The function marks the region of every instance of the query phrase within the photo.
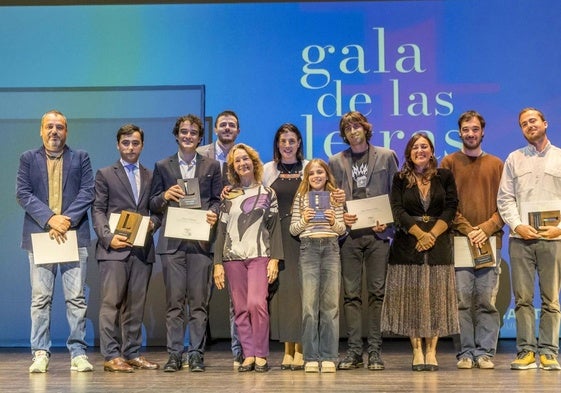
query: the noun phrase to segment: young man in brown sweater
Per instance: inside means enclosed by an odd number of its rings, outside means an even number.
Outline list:
[[[447,156],[441,161],[441,166],[452,170],[456,182],[459,200],[458,210],[454,223],[454,229],[457,235],[467,236],[471,244],[480,247],[487,243],[492,235],[496,237],[495,266],[482,268],[468,267],[456,267],[456,284],[458,299],[461,349],[457,355],[459,369],[469,369],[476,367],[483,369],[495,368],[491,358],[495,355],[500,325],[500,315],[495,305],[500,269],[500,254],[504,223],[497,210],[497,194],[503,167],[502,160],[483,151],[481,145],[484,136],[485,120],[480,114],[474,111],[467,111],[461,115],[458,121],[459,132],[463,145],[461,150]]]

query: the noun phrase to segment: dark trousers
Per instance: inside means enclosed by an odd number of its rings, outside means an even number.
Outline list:
[[[380,351],[382,342],[381,329],[381,312],[385,288],[385,282],[389,249],[389,241],[376,238],[372,233],[353,237],[353,232],[344,241],[341,248],[341,265],[344,299],[344,315],[346,324],[348,343],[348,352],[361,357],[363,351],[362,332],[362,295],[363,267],[366,277],[366,286],[368,294],[368,308],[367,331],[368,352]]]
[[[125,261],[99,261],[100,283],[100,294],[101,300],[99,318],[100,350],[106,361],[122,356],[126,359],[133,359],[139,356],[142,343],[142,326],[146,296],[152,271],[152,264],[143,262],[134,255],[130,255]]]
[[[189,330],[190,340],[189,353],[196,352],[203,354],[205,348],[208,311],[211,289],[212,269],[213,265],[210,256],[195,242],[184,241],[177,252],[170,254],[161,254],[162,268],[165,287],[167,311],[166,315],[167,347],[168,353],[184,353],[184,338],[186,323]],[[188,306],[187,320],[185,310]]]

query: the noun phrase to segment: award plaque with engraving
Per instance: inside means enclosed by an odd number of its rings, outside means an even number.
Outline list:
[[[551,211],[546,211],[528,212],[528,219],[529,225],[533,226],[536,230],[540,230],[539,227],[542,226],[555,226],[559,225],[561,213],[559,210],[549,210]]]
[[[142,219],[142,215],[138,213],[129,211],[122,210],[116,227],[114,233],[120,235],[127,237],[126,242],[132,244],[133,244],[137,235]]]
[[[199,182],[197,178],[192,178],[188,179],[178,179],[177,181],[179,186],[182,187],[185,192],[186,196],[179,200],[179,207],[186,208],[196,209],[201,208],[200,190],[199,186]]]
[[[474,269],[479,269],[488,267],[492,267],[496,266],[495,260],[490,242],[488,240],[485,244],[480,247],[473,245],[469,242],[471,252],[474,264]]]
[[[326,191],[309,191],[309,206],[315,210],[315,216],[309,221],[314,223],[323,222],[327,222],[328,220],[325,215],[325,210],[330,209],[330,192]]]

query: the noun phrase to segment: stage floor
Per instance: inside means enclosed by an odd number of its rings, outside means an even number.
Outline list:
[[[266,373],[239,373],[233,369],[233,361],[227,341],[219,341],[212,344],[205,354],[206,373],[192,373],[187,368],[173,374],[161,371],[137,371],[131,374],[103,372],[103,360],[98,348],[92,348],[88,355],[95,368],[94,372],[86,373],[71,372],[68,352],[63,348],[54,348],[48,372],[44,374],[28,374],[28,368],[31,363],[31,356],[28,348],[0,348],[0,392],[70,392],[74,393],[107,392],[200,392],[205,393],[254,392],[336,392],[340,393],[355,392],[431,392],[436,391],[449,392],[468,391],[489,393],[494,392],[559,392],[561,388],[561,372],[539,370],[513,371],[508,367],[516,354],[515,340],[500,340],[495,360],[495,370],[457,370],[454,345],[451,339],[440,340],[438,351],[439,372],[411,372],[411,352],[408,340],[400,339],[384,339],[383,357],[386,367],[385,371],[370,371],[366,368],[346,371],[338,371],[334,374],[307,374],[302,371],[284,371],[279,368],[283,353],[283,345],[271,341],[271,354],[268,360],[273,369]],[[146,357],[163,365],[167,360],[166,348],[150,347],[142,352]],[[344,354],[345,344],[342,340],[339,353]]]

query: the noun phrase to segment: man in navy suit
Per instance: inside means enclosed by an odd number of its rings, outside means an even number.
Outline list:
[[[51,342],[50,335],[50,319],[55,278],[60,269],[70,332],[67,342],[71,357],[71,371],[92,371],[93,367],[86,356],[85,327],[86,314],[85,283],[86,276],[87,248],[90,243],[90,230],[87,212],[94,198],[93,176],[89,156],[85,151],[72,149],[66,145],[67,127],[66,117],[58,111],[52,110],[42,116],[40,132],[43,142],[43,147],[25,152],[21,155],[17,176],[16,193],[17,201],[25,211],[22,240],[22,248],[28,251],[32,295],[31,302],[31,348],[34,358],[28,372],[35,373],[45,373],[48,369]],[[31,233],[47,233],[58,242],[65,242],[69,230],[76,231],[79,251],[79,261],[36,265],[32,250]]]
[[[124,210],[138,213],[143,216],[149,216],[149,194],[153,173],[138,162],[144,144],[144,131],[134,124],[124,124],[117,132],[117,149],[120,154],[120,159],[112,165],[98,170],[95,179],[95,198],[92,209],[92,218],[95,231],[98,237],[96,256],[99,263],[101,304],[99,318],[100,350],[105,359],[104,370],[114,372],[133,372],[133,369],[158,369],[159,365],[148,360],[139,353],[142,343],[142,326],[146,296],[155,258],[152,235],[153,230],[159,226],[159,219],[155,216],[151,217],[145,242],[143,247],[131,245],[126,236],[112,233],[108,222],[111,214],[119,214]]]
[[[182,367],[183,360],[185,327],[188,322],[190,342],[187,352],[190,371],[201,372],[205,370],[203,355],[206,338],[206,329],[208,318],[208,306],[211,292],[213,263],[210,257],[210,243],[164,237],[168,208],[170,206],[177,207],[181,198],[185,197],[185,192],[178,184],[178,179],[197,179],[200,191],[201,209],[207,210],[207,223],[212,225],[216,224],[222,186],[221,168],[217,160],[197,154],[196,149],[203,137],[203,126],[201,121],[196,115],[187,115],[178,118],[172,132],[178,145],[178,152],[169,157],[159,161],[155,165],[150,196],[150,210],[163,216],[156,252],[161,258],[164,282],[166,289],[166,308],[167,349],[170,356],[164,367],[164,371],[172,372],[177,371]],[[186,300],[188,308],[188,321],[185,320]]]

